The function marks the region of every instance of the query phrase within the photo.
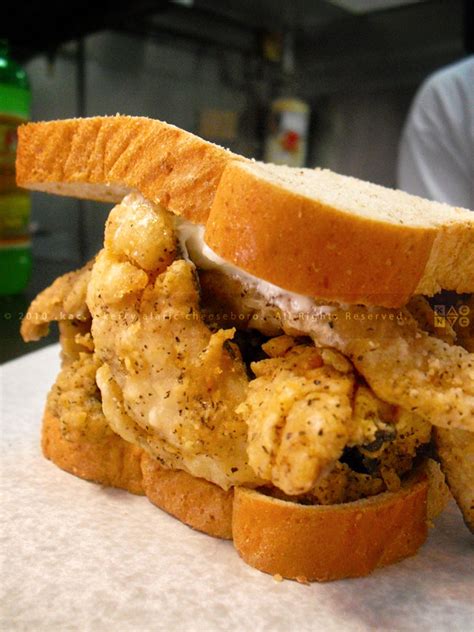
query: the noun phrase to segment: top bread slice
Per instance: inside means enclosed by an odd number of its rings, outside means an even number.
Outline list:
[[[219,255],[247,272],[293,292],[343,303],[373,305],[396,308],[403,306],[413,294],[433,295],[443,289],[461,293],[474,291],[474,212],[426,200],[406,193],[337,174],[325,169],[301,169],[258,163],[231,163],[224,170],[206,226],[205,241]]]
[[[20,128],[17,158],[17,181],[20,186],[52,193],[108,201],[118,201],[131,190],[137,190],[153,202],[159,202],[170,211],[198,224],[206,224],[205,241],[219,256],[249,273],[291,291],[325,300],[397,308],[403,306],[413,294],[433,295],[441,289],[474,292],[474,214],[467,210],[451,207],[324,170],[294,169],[250,161],[171,125],[150,119],[117,115],[29,124]]]
[[[118,202],[131,190],[138,190],[150,201],[163,204],[167,209],[196,223],[205,223],[221,176],[226,164],[233,160],[247,160],[240,156],[167,123],[147,118],[116,115],[109,117],[97,117],[30,123],[19,128],[16,168],[17,184],[22,187],[62,195],[108,202]]]

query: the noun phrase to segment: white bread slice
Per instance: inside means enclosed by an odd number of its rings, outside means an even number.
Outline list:
[[[207,223],[205,240],[218,255],[246,271],[287,290],[326,300],[397,308],[403,306],[414,293],[434,294],[441,289],[474,292],[474,215],[465,209],[454,208],[324,170],[294,169],[252,162],[168,124],[141,117],[114,116],[28,124],[20,128],[17,158],[17,181],[20,186],[60,194],[116,202],[132,189],[195,223]]]
[[[423,293],[431,295],[443,289],[465,292],[474,292],[474,214],[466,209],[455,208],[325,170],[296,169],[259,163],[243,163],[231,162],[226,168],[220,182],[206,227],[205,242],[219,255],[247,272],[288,290],[322,299],[389,307],[402,307],[413,294]]]
[[[103,485],[123,489],[136,494],[144,494],[141,465],[143,451],[138,447],[126,442],[119,436],[112,433],[99,440],[89,441],[84,433],[75,440],[64,437],[61,423],[47,404],[43,418],[41,443],[43,455],[62,469],[80,478]]]
[[[33,123],[21,126],[18,132],[19,140],[17,153],[16,172],[18,186],[63,195],[109,202],[119,202],[130,190],[138,190],[147,198],[156,203],[160,202],[171,211],[197,223],[205,223],[219,181],[225,166],[230,160],[247,160],[242,157],[169,124],[143,117],[118,116],[96,117]]]
[[[232,540],[232,516],[233,490],[225,491],[221,488],[205,480],[196,478],[184,471],[164,469],[150,456],[139,447],[128,442],[114,432],[99,439],[92,440],[84,433],[74,439],[63,436],[62,423],[47,404],[43,417],[42,432],[42,449],[44,456],[60,468],[80,478],[106,486],[119,488],[135,494],[146,495],[151,502],[189,526],[212,536]]]
[[[234,540],[234,546],[245,561],[260,570],[292,579],[319,581],[366,575],[377,567],[391,564],[415,553],[427,537],[427,496],[429,489],[429,472],[425,469],[397,493],[383,493],[365,500],[330,506],[306,506],[291,502],[277,500],[257,491],[240,488],[226,492],[216,485],[182,471],[164,469],[139,448],[114,435],[92,443],[83,436],[73,442],[62,437],[60,422],[47,407],[43,420],[42,445],[45,456],[61,468],[76,476],[107,486],[118,487],[137,494],[145,494],[152,503],[186,524],[211,536]]]
[[[162,468],[153,457],[144,452],[141,463],[143,478],[143,484],[147,498],[155,505],[191,527],[214,537],[225,539],[232,539],[232,512],[234,489],[226,490],[204,479],[195,477],[182,470],[171,470]]]
[[[250,489],[236,487],[233,508],[233,533],[234,545],[242,558],[250,565],[264,572],[302,581],[326,581],[367,575],[377,568],[388,565],[415,554],[427,538],[427,506],[428,480],[426,476],[417,474],[397,492],[385,492],[372,497],[344,504],[319,506],[302,505],[270,497]]]

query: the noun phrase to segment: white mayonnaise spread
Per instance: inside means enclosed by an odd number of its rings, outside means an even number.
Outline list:
[[[204,238],[205,227],[177,217],[175,226],[179,242],[184,256],[189,258],[197,267],[205,270],[216,269],[225,274],[234,277],[238,277],[245,286],[251,287],[264,298],[265,302],[278,308],[289,318],[305,315],[311,315],[320,319],[328,318],[332,312],[336,310],[338,306],[319,305],[313,298],[289,291],[253,275],[245,271],[224,259],[217,254],[205,243]],[[306,329],[301,321],[299,325],[302,330]]]

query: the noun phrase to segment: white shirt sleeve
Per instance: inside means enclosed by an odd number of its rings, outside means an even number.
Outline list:
[[[460,63],[455,64],[431,76],[422,86],[414,99],[401,139],[398,166],[398,183],[400,188],[410,193],[449,204],[474,209],[474,56]]]

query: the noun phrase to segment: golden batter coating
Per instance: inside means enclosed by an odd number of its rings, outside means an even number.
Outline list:
[[[452,493],[460,508],[467,526],[474,534],[474,433],[456,429],[446,429],[436,428],[435,433],[435,442],[442,467]]]
[[[183,260],[173,261],[176,248],[170,217],[159,207],[129,195],[113,212],[107,227],[105,247],[96,259],[88,290],[87,301],[93,317],[92,333],[100,366],[97,379],[102,395],[104,412],[113,429],[124,438],[148,450],[167,467],[178,468],[227,488],[235,484],[260,482],[246,461],[247,427],[245,420],[235,413],[235,408],[246,396],[248,378],[238,350],[229,344],[233,330],[222,330],[212,333],[202,320],[199,308],[199,293],[193,264]],[[139,239],[143,259],[133,254]]]
[[[37,340],[48,334],[50,322],[56,321],[75,320],[81,322],[90,322],[90,314],[85,301],[86,293],[92,267],[93,261],[90,261],[82,268],[64,275],[55,280],[53,284],[40,293],[31,304],[22,322],[20,332],[25,342]]]
[[[293,336],[309,335],[317,346],[334,348],[348,358],[376,395],[385,402],[399,406],[422,417],[432,424],[441,427],[474,430],[474,355],[462,347],[450,344],[451,336],[443,340],[424,332],[407,308],[398,310],[357,305],[323,304],[304,297],[303,309],[293,309],[291,299],[280,293],[266,297],[251,280],[231,276],[227,282],[223,274],[205,271],[205,282],[207,289],[219,283],[219,299],[228,312],[234,311],[243,316],[243,324],[267,332],[269,325],[274,336],[278,328]],[[219,275],[212,280],[214,274]]]

